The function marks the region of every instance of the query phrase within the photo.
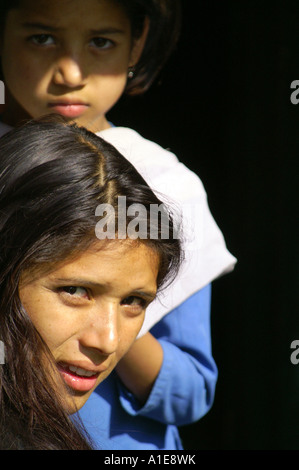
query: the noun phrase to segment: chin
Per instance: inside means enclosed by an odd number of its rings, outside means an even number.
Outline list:
[[[68,397],[66,401],[67,411],[68,414],[70,415],[74,414],[80,410],[85,404],[90,396],[92,392],[79,396],[81,395],[77,392],[72,396]]]

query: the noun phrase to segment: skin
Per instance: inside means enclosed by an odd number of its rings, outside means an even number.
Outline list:
[[[161,368],[163,360],[163,350],[159,342],[156,338],[149,333],[146,333],[145,335],[137,339],[128,352],[119,362],[116,367],[116,370],[119,376],[128,389],[131,390],[138,399],[142,405],[145,403],[150,393]]]
[[[50,106],[63,100],[80,101],[88,105],[81,115],[70,119],[96,133],[110,126],[105,115],[122,96],[127,80],[128,68],[135,65],[141,55],[148,32],[148,25],[146,21],[143,33],[137,40],[132,38],[129,20],[119,5],[111,0],[42,0],[20,0],[19,8],[9,11],[0,46],[2,66],[5,79],[6,105],[0,120],[14,126],[26,118],[36,118],[48,113],[60,111]],[[148,332],[133,344],[130,350],[118,364],[117,372],[125,384],[141,402],[145,402],[159,372],[164,357],[160,343]]]
[[[63,392],[70,413],[74,412],[82,407],[96,386],[109,375],[117,363],[131,347],[142,325],[146,308],[155,297],[157,289],[156,283],[159,263],[158,255],[143,243],[111,241],[107,246],[103,247],[102,242],[98,241],[85,252],[48,273],[34,278],[28,272],[21,278],[19,293],[22,304],[53,355],[57,365],[64,364],[73,365],[98,374],[96,381],[91,390],[81,391],[63,387]],[[60,378],[56,376],[57,384],[61,383]]]
[[[110,127],[105,115],[122,95],[127,82],[128,68],[134,66],[138,61],[143,49],[148,29],[146,24],[143,33],[137,40],[132,38],[129,18],[118,4],[110,0],[47,0],[21,0],[19,7],[8,12],[4,31],[0,45],[1,58],[7,95],[5,110],[2,116],[2,121],[14,126],[22,119],[30,117],[36,118],[49,113],[59,113],[94,132]],[[65,105],[82,103],[82,110],[75,110]]]

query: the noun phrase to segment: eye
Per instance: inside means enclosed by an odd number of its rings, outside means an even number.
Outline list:
[[[29,41],[36,45],[41,46],[46,46],[54,44],[54,37],[48,34],[36,34],[31,36],[30,35]]]
[[[100,37],[94,37],[90,42],[93,48],[94,47],[101,50],[106,50],[112,48],[115,44],[114,42],[106,38]]]
[[[121,305],[126,305],[143,309],[147,306],[147,301],[144,299],[140,297],[134,296],[130,296],[122,300]]]
[[[89,299],[89,296],[87,291],[85,288],[76,286],[64,286],[60,288],[60,291],[67,294],[72,297],[77,298],[85,298]]]

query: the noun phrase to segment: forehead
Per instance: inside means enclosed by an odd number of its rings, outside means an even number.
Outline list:
[[[96,23],[103,20],[110,22],[117,22],[126,27],[129,20],[119,2],[112,0],[39,0],[20,0],[17,9],[11,10],[10,14],[13,14],[15,18],[20,19],[25,22],[30,19],[35,21],[42,20],[50,22],[54,22],[55,27],[66,25],[70,27],[87,22]]]
[[[116,271],[121,270],[126,266],[131,265],[139,268],[143,268],[147,267],[152,270],[156,270],[159,260],[159,255],[150,247],[144,243],[137,240],[125,239],[127,240],[120,240],[119,239],[106,241],[98,240],[91,244],[88,249],[78,255],[74,260],[75,263],[82,264],[92,262],[94,259],[97,265],[99,260],[101,265],[107,264],[111,264],[111,269]]]
[[[157,287],[157,280],[160,259],[158,254],[144,243],[128,240],[114,240],[104,244],[102,241],[97,241],[86,250],[67,260],[43,276],[39,279],[49,279],[54,281],[56,279],[79,279],[88,283],[100,286],[108,291],[121,293],[130,290],[146,290],[151,292],[155,292]],[[25,284],[30,281],[30,273],[27,273]]]

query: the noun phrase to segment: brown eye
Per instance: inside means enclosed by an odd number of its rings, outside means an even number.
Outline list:
[[[92,46],[99,49],[104,50],[108,49],[114,46],[114,42],[106,38],[100,37],[95,37],[90,42]]]
[[[121,304],[123,305],[127,305],[137,307],[145,308],[146,304],[146,303],[145,299],[138,297],[134,296],[130,296],[122,300]]]
[[[35,34],[37,35],[32,35],[29,39],[32,43],[36,45],[45,46],[54,44],[54,40],[52,36],[48,34]]]
[[[62,291],[72,296],[77,297],[81,297],[89,298],[88,293],[86,289],[82,287],[74,286],[65,286],[61,288],[61,292]]]

